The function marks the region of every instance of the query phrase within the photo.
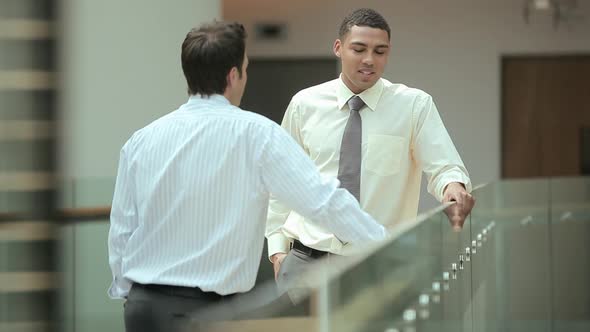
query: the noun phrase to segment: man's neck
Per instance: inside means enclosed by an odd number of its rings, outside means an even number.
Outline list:
[[[344,74],[342,73],[341,72],[340,79],[348,89],[356,95],[360,94],[367,90],[372,88],[377,82],[374,83],[371,87],[364,89],[360,89],[344,78]]]

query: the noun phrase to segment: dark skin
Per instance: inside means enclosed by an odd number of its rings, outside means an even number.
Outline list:
[[[475,204],[475,198],[470,194],[466,190],[462,183],[453,182],[447,185],[444,192],[443,203],[452,202],[455,203],[445,209],[445,212],[454,231],[460,231],[462,228],[467,217]]]

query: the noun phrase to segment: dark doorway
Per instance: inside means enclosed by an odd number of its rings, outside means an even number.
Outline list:
[[[248,80],[246,90],[241,103],[241,108],[263,115],[280,124],[286,109],[293,95],[303,89],[338,77],[339,72],[338,63],[335,58],[295,58],[291,59],[279,58],[254,58],[250,58],[248,69]],[[274,279],[273,269],[268,259],[266,240],[257,279],[257,284]]]
[[[248,81],[246,89],[241,105],[243,109],[261,114],[278,123],[282,121],[283,115],[292,96],[300,90],[338,77],[338,63],[335,58],[308,58],[278,59],[251,58],[248,68]]]

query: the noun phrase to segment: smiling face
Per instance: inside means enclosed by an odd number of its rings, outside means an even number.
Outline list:
[[[373,86],[382,75],[387,63],[390,50],[389,36],[386,30],[364,26],[360,26],[354,25],[344,37],[335,41],[333,49],[335,54],[341,59],[342,65],[342,79],[347,86],[353,93],[358,94],[367,89]]]

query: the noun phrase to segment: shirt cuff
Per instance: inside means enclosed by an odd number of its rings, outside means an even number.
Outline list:
[[[470,179],[461,172],[453,172],[450,174],[446,175],[441,183],[441,185],[436,192],[437,192],[438,196],[437,198],[439,202],[442,202],[444,195],[444,191],[448,184],[455,182],[464,184],[466,190],[469,194],[472,190],[472,185]]]
[[[290,242],[289,238],[285,236],[282,232],[277,232],[267,237],[268,247],[268,251],[269,261],[271,256],[277,253],[288,253],[290,246]]]
[[[120,280],[118,278],[114,280],[113,281],[108,291],[108,296],[112,299],[126,299],[133,283],[126,279]]]

